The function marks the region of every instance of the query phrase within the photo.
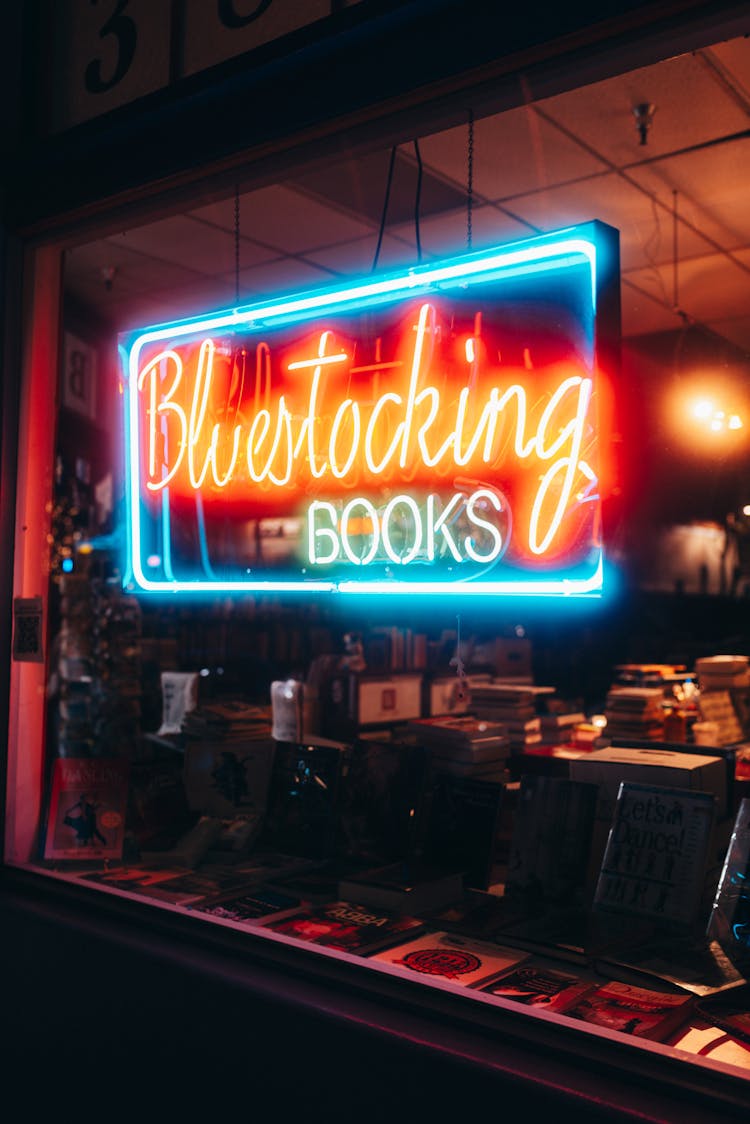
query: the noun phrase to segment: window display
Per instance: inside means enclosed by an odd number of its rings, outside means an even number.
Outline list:
[[[361,969],[363,991],[402,985],[409,1004],[455,1002],[482,1026],[494,1011],[559,1027],[561,1034],[689,1061],[704,1076],[749,1083],[750,956],[744,894],[750,769],[750,603],[744,537],[748,516],[747,373],[750,347],[743,175],[750,41],[738,38],[419,136],[419,140],[298,163],[185,205],[139,225],[108,216],[96,237],[71,239],[64,250],[56,409],[47,461],[26,467],[36,487],[49,586],[16,597],[5,864],[98,901],[136,903],[202,932]],[[31,489],[20,482],[19,526],[28,527]],[[679,114],[687,89],[703,112]]]

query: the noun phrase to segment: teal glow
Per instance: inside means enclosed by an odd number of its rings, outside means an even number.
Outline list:
[[[546,275],[584,267],[583,288],[579,296],[581,352],[588,366],[595,362],[595,330],[601,274],[614,268],[596,224],[587,224],[530,239],[358,281],[271,299],[123,334],[119,346],[125,390],[124,429],[125,436],[126,548],[123,585],[137,592],[192,595],[235,594],[306,594],[379,595],[470,598],[492,597],[591,598],[599,595],[603,587],[604,562],[601,550],[593,547],[586,563],[545,573],[492,578],[489,573],[451,580],[443,573],[434,579],[412,580],[367,577],[367,567],[351,567],[348,576],[309,578],[306,572],[281,573],[259,569],[242,577],[237,570],[225,579],[210,553],[202,497],[196,494],[194,534],[200,556],[199,573],[189,579],[179,574],[172,547],[175,522],[168,486],[160,495],[160,519],[153,521],[140,497],[143,472],[139,439],[139,404],[138,377],[142,350],[151,343],[178,344],[212,333],[260,335],[285,326],[308,323],[331,314],[352,314],[438,293],[446,295],[497,281]],[[163,559],[160,574],[149,576],[146,560],[154,554]]]

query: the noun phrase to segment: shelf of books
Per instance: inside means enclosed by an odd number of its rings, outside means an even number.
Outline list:
[[[435,714],[424,700],[451,698],[447,691],[421,691],[422,707],[386,723],[358,721],[355,734],[335,738],[312,722],[299,683],[279,683],[266,703],[237,697],[201,698],[194,678],[172,674],[162,677],[162,722],[131,755],[65,747],[51,758],[37,841],[30,857],[12,864],[26,875],[45,876],[90,908],[156,910],[188,940],[191,933],[260,959],[293,959],[335,979],[357,972],[357,988],[416,1010],[441,1011],[484,1034],[501,1032],[571,1057],[595,1056],[617,1071],[711,1092],[713,1111],[733,1112],[750,1095],[750,801],[734,768],[739,745],[621,738],[623,713],[637,733],[653,732],[662,716],[651,686],[616,682],[609,696],[617,737],[549,688],[482,675],[461,683],[461,707]]]

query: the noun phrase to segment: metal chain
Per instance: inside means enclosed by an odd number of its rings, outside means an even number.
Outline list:
[[[469,110],[468,134],[467,157],[467,249],[472,250],[473,187],[474,157],[474,117],[473,110]]]
[[[239,187],[235,186],[234,211],[234,225],[235,247],[235,302],[239,304],[240,278],[240,216]]]

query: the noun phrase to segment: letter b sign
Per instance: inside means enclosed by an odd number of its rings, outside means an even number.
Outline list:
[[[92,347],[70,333],[66,333],[65,338],[62,403],[65,407],[89,418],[95,418],[96,406],[96,352]]]

